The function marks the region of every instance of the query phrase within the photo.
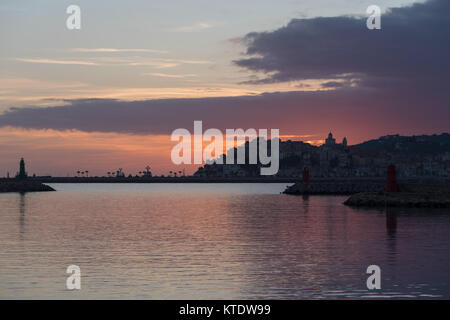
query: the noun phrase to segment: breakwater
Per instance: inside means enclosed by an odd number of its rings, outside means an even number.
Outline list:
[[[196,177],[192,176],[178,177],[163,177],[157,176],[155,177],[34,177],[36,178],[30,177],[26,181],[37,181],[43,183],[276,183],[301,184],[301,178],[297,177],[256,176],[252,177]],[[309,184],[320,184],[329,186],[337,183],[340,184],[369,184],[374,183],[385,186],[385,178],[357,178],[316,178]],[[10,179],[0,178],[0,182],[5,181],[10,181],[15,179]]]
[[[30,192],[37,192],[52,191],[56,191],[48,185],[43,184],[38,181],[19,180],[11,179],[5,179],[0,182],[0,193],[17,192],[21,193]]]
[[[328,178],[314,179],[307,184],[302,182],[296,182],[294,185],[287,187],[283,193],[287,194],[298,195],[306,194],[315,195],[351,195],[359,193],[363,193],[384,192],[386,188],[386,179],[381,177],[377,178]],[[401,192],[408,193],[425,193],[429,194],[438,193],[450,193],[450,179],[434,178],[413,178],[400,180],[398,184]]]
[[[399,192],[386,192],[382,191],[376,192],[364,192],[351,195],[344,203],[345,205],[359,207],[409,207],[432,208],[450,208],[450,183],[442,182],[438,183],[403,183],[399,184]]]
[[[294,183],[299,180],[299,178],[269,177],[262,176],[256,177],[232,177],[228,178],[220,177],[197,177],[187,176],[185,177],[107,177],[44,177],[28,178],[28,180],[41,182],[42,183]]]
[[[376,192],[382,190],[385,186],[385,179],[337,179],[333,180],[314,181],[309,183],[298,182],[287,188],[284,192],[285,194],[300,195],[304,194],[317,195],[349,195],[362,192]]]

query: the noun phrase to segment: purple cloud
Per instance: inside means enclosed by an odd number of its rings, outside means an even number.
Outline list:
[[[366,26],[366,17],[322,17],[310,19],[293,19],[286,26],[270,32],[255,32],[247,34],[242,40],[246,47],[245,57],[236,61],[235,64],[248,70],[267,73],[268,76],[256,82],[267,83],[296,80],[326,78],[332,79],[349,78],[361,78],[360,85],[383,88],[390,86],[406,87],[410,86],[431,88],[436,85],[443,89],[443,80],[447,86],[450,73],[450,43],[449,39],[450,21],[450,0],[430,0],[424,3],[418,3],[411,6],[391,9],[381,17],[382,30],[369,30]]]

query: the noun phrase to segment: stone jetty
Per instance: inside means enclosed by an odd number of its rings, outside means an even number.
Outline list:
[[[6,179],[0,182],[0,193],[15,192],[23,193],[28,192],[36,192],[51,191],[55,191],[53,188],[40,182],[36,181],[32,181],[16,179]]]
[[[368,192],[358,193],[351,196],[344,203],[345,205],[359,207],[406,207],[441,208],[450,208],[450,183],[426,184],[422,183],[408,184],[400,184],[398,186],[398,192],[386,192],[382,191],[376,192]]]
[[[314,195],[349,195],[364,192],[377,192],[384,189],[385,183],[384,179],[376,180],[359,180],[345,179],[341,180],[337,179],[336,180],[314,181],[307,183],[299,182],[289,187],[282,193],[294,195],[301,195],[305,194]]]
[[[390,164],[387,168],[387,172],[386,179],[378,179],[374,180],[366,179],[335,179],[331,181],[321,180],[310,181],[309,174],[309,170],[305,168],[302,175],[302,180],[287,188],[284,192],[285,194],[302,195],[306,194],[315,195],[352,195],[343,203],[346,205],[360,207],[429,207],[450,208],[450,180],[446,179],[442,179],[426,181],[423,180],[397,182],[396,165]]]

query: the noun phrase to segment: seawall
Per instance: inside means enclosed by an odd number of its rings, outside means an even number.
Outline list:
[[[0,181],[0,193],[17,192],[21,193],[30,192],[37,192],[56,191],[49,186],[48,186],[37,181],[20,180],[10,179],[6,180]]]
[[[307,184],[299,182],[287,188],[284,192],[285,194],[298,195],[306,194],[313,195],[349,195],[362,192],[376,192],[382,190],[385,185],[384,179],[354,180],[350,179],[342,180],[337,179],[333,181],[314,181]]]
[[[399,184],[399,192],[386,192],[382,191],[376,192],[364,192],[351,195],[344,203],[345,205],[357,207],[410,207],[433,208],[450,208],[450,183],[441,182],[432,184],[426,183]]]

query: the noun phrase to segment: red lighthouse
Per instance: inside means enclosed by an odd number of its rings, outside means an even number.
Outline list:
[[[302,182],[308,184],[310,179],[309,169],[306,166],[303,170],[302,175]]]
[[[396,173],[396,169],[395,165],[392,164],[388,166],[387,171],[386,190],[386,192],[399,192],[398,187]]]

